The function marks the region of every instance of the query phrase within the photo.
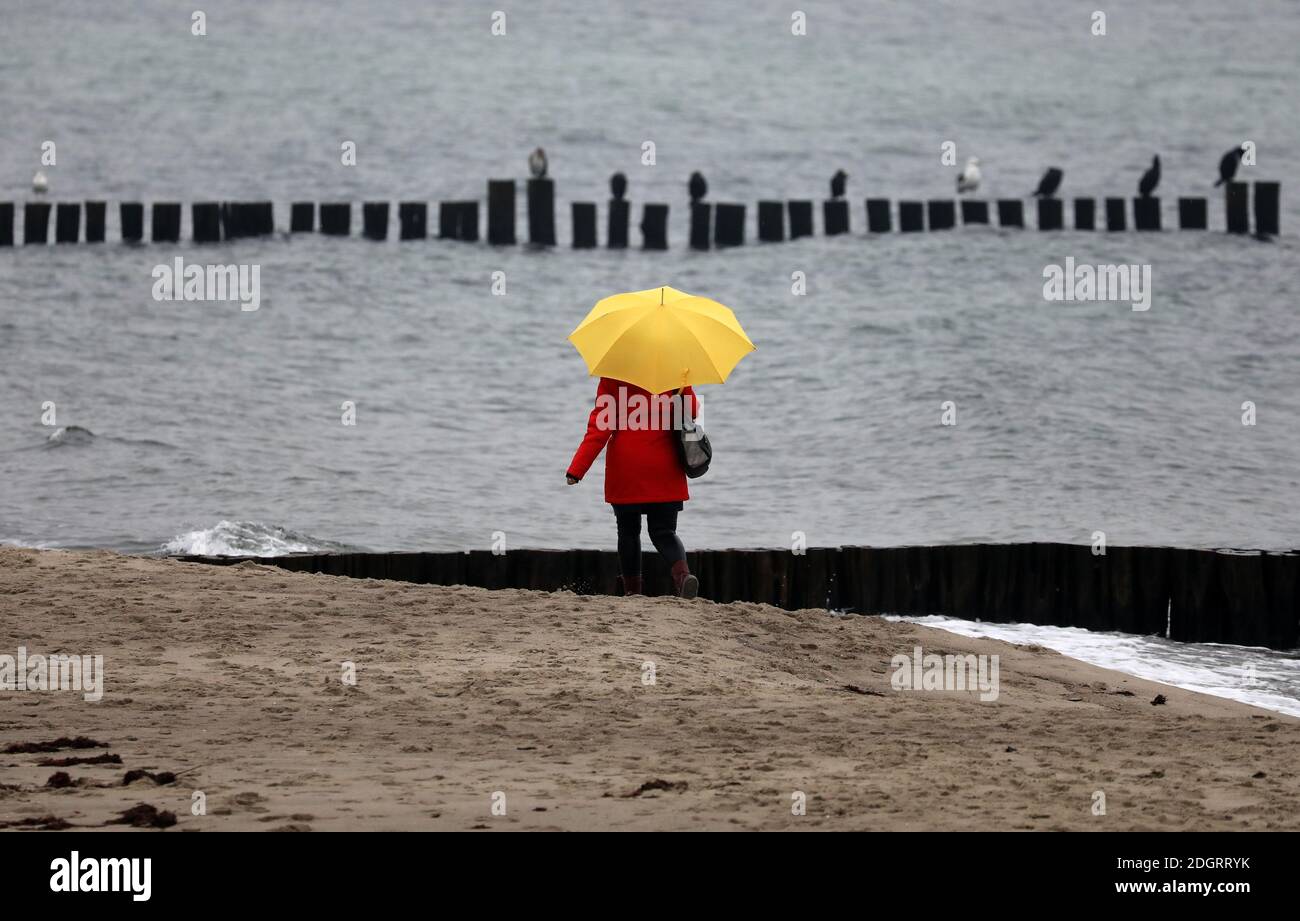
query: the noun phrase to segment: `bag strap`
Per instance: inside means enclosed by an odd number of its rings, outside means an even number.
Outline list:
[[[685,384],[676,391],[676,396],[683,420],[683,431],[694,431],[694,423],[693,414],[687,412],[684,396]]]

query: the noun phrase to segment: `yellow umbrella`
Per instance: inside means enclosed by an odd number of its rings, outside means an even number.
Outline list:
[[[668,286],[615,295],[600,300],[568,338],[583,357],[591,374],[631,383],[657,394],[692,384],[723,383],[739,360],[755,348],[730,309],[710,299],[688,294]]]

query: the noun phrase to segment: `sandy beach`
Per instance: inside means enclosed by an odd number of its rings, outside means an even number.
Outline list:
[[[103,697],[95,702],[72,690],[0,690],[0,826],[101,826],[139,803],[176,814],[174,830],[498,829],[1191,830],[1300,828],[1300,720],[1096,668],[1043,649],[972,639],[913,625],[755,605],[428,586],[291,573],[254,564],[220,567],[114,554],[4,548],[0,550],[0,653],[103,655]],[[890,660],[919,646],[926,654],[999,656],[998,698],[982,701],[980,692],[896,690]],[[100,745],[30,752],[47,742],[81,736]],[[128,770],[179,775],[166,784],[144,776],[124,784]],[[40,765],[40,760],[102,758],[96,764]],[[1093,814],[1101,792],[1106,814]]]

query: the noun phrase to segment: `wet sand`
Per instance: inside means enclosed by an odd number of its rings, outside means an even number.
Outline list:
[[[496,829],[1300,829],[1300,720],[1100,669],[1041,648],[970,639],[919,626],[754,605],[414,585],[295,573],[251,564],[221,567],[112,554],[0,548],[0,655],[61,653],[104,656],[104,697],[92,703],[75,691],[0,691],[0,826],[100,826],[141,803],[177,817],[172,830]],[[997,700],[983,702],[979,691],[903,691],[891,686],[891,659],[920,645],[925,654],[999,655]],[[46,751],[4,751],[82,736],[102,745]],[[41,759],[98,758],[100,763],[41,766]],[[1097,792],[1105,795],[1105,815],[1094,815]],[[355,684],[345,683],[345,663],[355,663]],[[199,792],[207,814],[191,813]],[[802,792],[807,814],[792,814]]]

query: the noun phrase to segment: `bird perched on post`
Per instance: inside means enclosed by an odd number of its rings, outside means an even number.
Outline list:
[[[1159,183],[1161,175],[1160,157],[1157,155],[1153,157],[1151,167],[1142,175],[1139,185],[1139,195],[1143,198],[1149,198]]]
[[[695,203],[701,200],[707,195],[708,187],[705,179],[700,172],[696,171],[691,174],[688,185],[691,202]]]
[[[38,170],[35,174],[32,180],[32,184],[33,192],[37,194],[43,194],[47,192],[48,188],[48,179],[43,171]]]
[[[610,180],[610,186],[612,195],[615,200],[622,200],[625,196],[627,185],[627,180],[625,175],[621,172],[614,173]]]
[[[528,161],[530,171],[533,178],[538,179],[545,178],[547,174],[548,166],[547,156],[542,148],[538,146],[530,155]]]
[[[845,193],[846,187],[847,175],[841,168],[831,177],[830,184],[831,197],[834,199],[842,198]]]
[[[978,189],[982,176],[979,166],[980,161],[978,157],[970,157],[962,171],[957,178],[957,193],[973,192]]]
[[[1240,145],[1225,154],[1221,159],[1219,166],[1220,178],[1214,185],[1217,187],[1232,180],[1235,176],[1239,164],[1245,152],[1245,147]]]
[[[1041,180],[1037,189],[1032,195],[1048,198],[1053,198],[1062,181],[1063,177],[1063,171],[1055,167],[1051,167],[1046,171]]]

